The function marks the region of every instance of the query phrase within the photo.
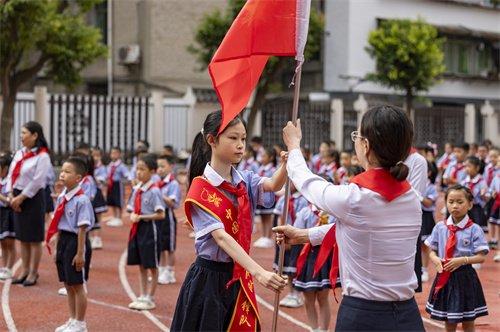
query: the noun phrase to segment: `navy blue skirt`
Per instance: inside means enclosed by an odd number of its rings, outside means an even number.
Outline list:
[[[301,274],[297,276],[295,280],[293,280],[293,287],[299,291],[307,292],[316,291],[320,291],[324,289],[331,289],[332,287],[329,277],[330,272],[331,268],[331,262],[332,258],[330,253],[330,255],[323,266],[315,277],[313,277],[314,267],[321,246],[318,245],[311,248],[305,265]],[[336,283],[336,287],[341,287],[339,278],[337,278]]]
[[[113,184],[111,191],[107,193],[107,205],[110,206],[122,208],[123,204],[122,200],[123,196],[122,189],[122,185],[120,181],[114,181]]]
[[[486,303],[481,284],[476,272],[471,265],[465,265],[452,272],[447,283],[438,293],[434,299],[433,295],[437,277],[434,281],[426,306],[426,311],[430,314],[433,319],[455,323],[474,320],[480,316],[484,316],[488,314]]]
[[[434,212],[432,211],[426,211],[422,210],[422,220],[421,231],[420,236],[422,241],[424,241],[430,236],[435,225]]]
[[[7,207],[0,207],[0,240],[2,240],[6,238],[15,238],[14,224],[13,211],[11,208]]]
[[[474,204],[472,208],[468,213],[469,217],[485,231],[487,231],[487,221],[482,207],[478,204]]]
[[[16,238],[22,242],[43,242],[45,233],[45,190],[41,189],[31,198],[26,198],[20,206],[22,212],[14,212],[14,229],[16,236]],[[14,197],[20,194],[22,190],[14,189]]]
[[[230,323],[240,286],[239,282],[232,284],[230,288],[226,288],[226,284],[231,280],[234,266],[233,263],[216,262],[197,257],[196,261],[193,263],[187,273],[179,294],[174,315],[170,329],[173,331],[226,331]]]
[[[100,188],[97,188],[96,194],[92,202],[92,205],[96,214],[102,213],[107,211],[108,210],[106,200],[105,200],[101,190]]]

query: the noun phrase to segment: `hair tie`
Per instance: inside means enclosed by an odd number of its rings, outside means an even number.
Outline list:
[[[405,163],[402,161],[398,161],[396,164],[396,166],[400,166],[401,165]]]

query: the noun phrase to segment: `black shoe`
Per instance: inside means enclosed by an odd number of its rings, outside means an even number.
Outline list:
[[[26,287],[32,286],[36,285],[39,275],[37,274],[34,280],[32,281],[27,280],[27,279],[23,282],[23,286]]]
[[[26,280],[28,276],[29,275],[25,275],[25,276],[18,278],[16,278],[12,279],[11,285],[12,284],[24,284],[24,283]]]

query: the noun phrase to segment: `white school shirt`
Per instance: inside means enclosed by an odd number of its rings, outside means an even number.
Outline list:
[[[428,167],[427,160],[423,156],[416,152],[410,154],[404,162],[409,168],[409,172],[407,180],[410,184],[417,192],[422,198],[426,192],[428,176]]]
[[[388,203],[380,194],[365,188],[361,188],[354,184],[344,185],[334,185],[315,175],[308,169],[299,149],[293,149],[289,154],[287,165],[288,175],[296,187],[308,201],[337,218],[336,236],[339,250],[340,276],[344,295],[376,301],[399,301],[411,299],[417,286],[417,280],[414,271],[414,263],[417,239],[421,226],[421,207],[419,199],[412,189]],[[319,245],[332,225],[325,225],[309,229],[309,237],[312,245]]]

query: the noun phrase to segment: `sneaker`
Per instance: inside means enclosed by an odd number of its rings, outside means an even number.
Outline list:
[[[6,268],[2,268],[0,271],[0,280],[4,280],[11,279],[12,277],[12,271],[10,269]]]
[[[170,284],[172,284],[176,283],[175,272],[175,271],[170,270],[169,272],[168,270],[168,274],[167,277]]]
[[[72,323],[74,319],[73,318],[69,318],[64,324],[60,326],[55,329],[55,332],[62,332],[66,330]]]
[[[149,297],[142,301],[139,301],[137,307],[134,309],[141,310],[151,310],[156,308],[154,301],[150,298]]]
[[[288,304],[291,299],[292,296],[293,298],[292,294],[289,294],[283,298],[279,303],[280,306],[288,307]]]
[[[289,295],[289,300],[283,306],[291,308],[298,308],[304,305],[303,299],[298,296],[293,295]]]
[[[494,256],[493,260],[496,262],[500,262],[500,253],[498,253]]]
[[[483,264],[472,264],[472,267],[476,270],[477,270],[481,269],[481,265]]]
[[[428,282],[429,280],[429,275],[427,271],[423,271],[421,275],[421,281],[424,282]]]
[[[58,291],[58,295],[65,296],[67,296],[67,289],[64,287],[60,288]]]
[[[271,248],[274,246],[274,242],[272,239],[264,237],[262,237],[260,238],[254,242],[253,246],[257,248]]]
[[[158,279],[158,283],[163,285],[171,283],[170,282],[168,277],[169,271],[165,269],[165,270],[160,271],[159,274]]]
[[[128,307],[131,309],[134,309],[139,310],[138,308],[140,305],[140,303],[147,300],[147,296],[140,295],[142,296],[137,297],[137,299],[130,303],[129,303]]]
[[[102,239],[100,237],[96,236],[92,238],[91,244],[91,248],[94,249],[102,249],[103,247]]]
[[[121,219],[117,218],[113,218],[107,222],[106,225],[112,227],[119,227],[123,226],[123,221]]]
[[[71,324],[62,332],[87,332],[87,329],[86,322],[84,321],[73,320]]]

